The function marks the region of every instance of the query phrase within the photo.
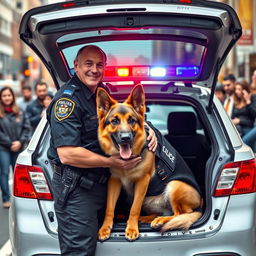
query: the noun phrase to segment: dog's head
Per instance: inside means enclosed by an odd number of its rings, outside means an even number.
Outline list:
[[[97,104],[97,112],[99,123],[98,136],[101,147],[105,153],[111,155],[119,152],[121,157],[124,159],[128,159],[135,155],[139,155],[144,145],[146,138],[146,134],[144,128],[145,100],[145,94],[142,85],[136,85],[133,89],[127,99],[123,103],[119,103],[115,100],[103,89],[99,88],[97,92],[97,96],[96,100]]]

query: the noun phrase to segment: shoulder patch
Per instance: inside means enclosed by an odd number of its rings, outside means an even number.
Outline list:
[[[67,95],[72,96],[74,94],[74,90],[65,89],[63,92],[63,95]]]
[[[55,104],[54,111],[55,118],[59,121],[61,121],[69,117],[72,113],[74,109],[76,103],[73,101],[67,98],[59,98]]]

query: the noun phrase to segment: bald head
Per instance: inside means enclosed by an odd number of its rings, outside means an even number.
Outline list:
[[[78,60],[81,55],[85,52],[89,51],[90,52],[97,52],[101,54],[102,54],[103,58],[106,64],[107,58],[105,52],[99,47],[95,45],[88,45],[86,46],[85,46],[79,49],[79,51],[77,53],[75,60]]]
[[[74,67],[76,74],[81,81],[94,93],[99,83],[101,82],[103,75],[106,63],[106,54],[97,46],[93,45],[89,45],[80,49],[77,54],[76,58],[74,62]]]

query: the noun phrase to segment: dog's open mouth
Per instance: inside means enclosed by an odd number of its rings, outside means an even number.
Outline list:
[[[119,148],[119,151],[120,155],[123,159],[127,159],[131,158],[132,154],[131,148],[130,144],[126,143],[127,144],[118,144]]]

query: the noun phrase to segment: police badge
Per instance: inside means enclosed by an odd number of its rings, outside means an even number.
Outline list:
[[[55,104],[54,110],[54,114],[57,120],[60,121],[61,121],[69,117],[73,111],[74,110],[75,102],[67,98],[60,98]]]

